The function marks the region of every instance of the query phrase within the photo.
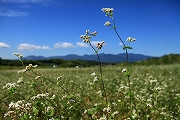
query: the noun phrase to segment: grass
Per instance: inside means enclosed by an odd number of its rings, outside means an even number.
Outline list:
[[[42,75],[50,80],[42,78],[35,80],[36,75],[32,74],[27,75],[21,74],[17,74],[17,70],[8,70],[0,71],[0,86],[1,88],[9,82],[15,82],[21,77],[23,77],[24,83],[19,85],[16,90],[17,93],[11,94],[13,95],[8,95],[8,91],[3,89],[0,95],[1,102],[0,103],[1,108],[0,109],[1,116],[0,119],[6,119],[2,116],[9,111],[8,106],[12,101],[16,102],[19,100],[24,100],[32,103],[32,96],[42,93],[49,93],[49,97],[40,99],[36,102],[41,102],[42,106],[51,106],[55,109],[49,113],[43,108],[40,110],[42,111],[41,116],[37,108],[37,103],[33,103],[33,106],[36,106],[31,114],[35,115],[38,119],[49,119],[53,116],[55,119],[59,114],[61,117],[61,119],[97,119],[101,117],[104,113],[103,109],[107,107],[104,103],[104,99],[102,95],[101,81],[93,82],[94,77],[90,74],[94,72],[98,75],[99,73],[98,68],[94,67],[92,68],[82,68],[48,69],[35,69],[34,72]],[[119,113],[114,115],[114,119],[120,120],[129,118],[130,119],[141,119],[145,120],[154,119],[180,119],[180,82],[179,84],[180,76],[180,65],[168,65],[158,66],[152,65],[154,66],[130,66],[131,74],[130,78],[131,80],[131,98],[132,104],[130,107],[129,100],[130,96],[127,78],[122,72],[123,67],[119,66],[113,66],[103,67],[103,78],[105,85],[106,92],[108,99],[110,108],[110,116],[117,111]],[[56,98],[51,101],[50,97],[56,94]],[[55,80],[60,76],[63,78],[59,81]],[[50,116],[42,117],[45,112]],[[37,89],[34,85],[38,86],[38,91]],[[86,113],[83,112],[87,109]],[[58,114],[58,110],[60,111]],[[17,117],[14,119],[18,119]]]

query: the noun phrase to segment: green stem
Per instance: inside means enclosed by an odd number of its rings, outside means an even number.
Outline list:
[[[102,78],[103,74],[102,76],[102,66],[100,58],[98,53],[96,49],[92,46],[91,42],[89,42],[89,43],[91,47],[95,52],[97,56],[99,65],[100,69],[99,67],[100,71],[100,77],[102,84],[102,89],[104,94],[103,97],[105,97],[106,105],[108,105],[108,101],[106,93],[105,86],[104,82]],[[107,120],[108,120],[108,113],[106,113],[106,116]]]

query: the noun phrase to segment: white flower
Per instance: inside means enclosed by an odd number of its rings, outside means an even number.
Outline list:
[[[122,73],[126,72],[128,70],[124,68],[122,71]]]
[[[20,59],[24,58],[23,57],[23,55],[19,53],[12,53]]]
[[[103,45],[105,42],[103,40],[101,43],[97,43],[97,44],[96,48],[101,49]]]
[[[59,81],[62,77],[63,76],[59,76],[58,78],[57,76],[57,81]]]
[[[18,79],[20,80],[17,81],[17,84],[19,84],[23,83],[23,78],[22,77]]]
[[[96,36],[97,35],[97,31],[94,31],[94,32],[89,35],[91,36]]]
[[[116,111],[111,115],[114,116],[120,112]]]
[[[90,76],[96,76],[96,73],[94,72],[90,74],[92,75]]]
[[[94,79],[94,82],[96,82],[100,79],[99,78],[97,75]]]
[[[106,21],[104,25],[107,26],[111,26],[111,25],[110,21],[107,21],[107,23]]]
[[[134,38],[128,37],[126,41],[133,42],[137,40]]]
[[[114,10],[113,8],[102,8],[101,10],[106,13],[106,16],[108,16],[112,17]]]

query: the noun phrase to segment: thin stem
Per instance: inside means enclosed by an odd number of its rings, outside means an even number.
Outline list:
[[[108,101],[106,93],[105,86],[104,82],[102,78],[103,74],[102,76],[102,66],[100,58],[98,53],[96,49],[92,46],[91,42],[89,42],[90,45],[95,52],[97,56],[99,65],[100,69],[99,67],[100,71],[100,77],[102,84],[103,93],[104,93],[103,97],[105,97],[106,103],[107,106],[108,102]],[[108,120],[108,113],[106,113],[106,116],[107,120]]]
[[[126,55],[126,68],[128,73],[127,76],[128,82],[129,86],[128,84],[129,88],[130,100],[130,108],[131,106],[131,90],[130,81],[129,68],[129,64],[128,66],[129,62],[129,58],[128,51],[129,50],[125,49]],[[114,24],[113,28],[116,34],[122,43],[125,48],[126,45],[120,36],[116,28],[115,22],[113,17],[111,17],[113,22],[113,26]]]

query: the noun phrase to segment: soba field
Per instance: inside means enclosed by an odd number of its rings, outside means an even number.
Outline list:
[[[81,68],[57,68],[41,69],[37,67],[24,73],[18,72],[24,67],[21,67],[17,70],[0,70],[0,86],[1,90],[0,97],[0,119],[3,120],[58,120],[89,120],[104,119],[108,116],[108,120],[180,120],[180,65],[162,65],[140,66],[129,66],[130,72],[130,85],[126,75],[122,73],[123,66],[102,66],[102,79],[104,82],[105,94],[102,87],[102,83],[100,79],[95,79],[100,74],[99,67]],[[107,96],[108,105],[106,103],[105,96]]]

